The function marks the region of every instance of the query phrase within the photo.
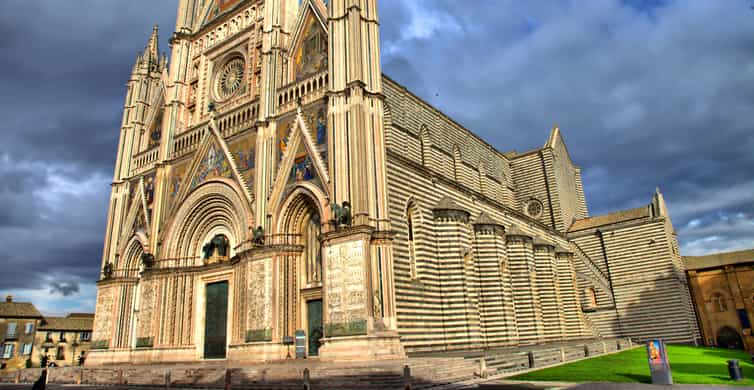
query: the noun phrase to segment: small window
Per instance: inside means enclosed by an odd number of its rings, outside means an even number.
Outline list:
[[[46,334],[45,341],[51,342],[52,340],[52,332],[47,332]]]
[[[60,332],[59,335],[59,341],[62,341],[60,342],[66,341],[65,332]]]
[[[56,354],[56,360],[64,360],[65,358],[65,347],[61,346],[60,345],[57,349]]]
[[[589,287],[590,288],[587,288],[585,292],[588,300],[589,308],[593,308],[597,306],[597,299],[595,291],[593,288]]]
[[[416,259],[414,239],[414,228],[415,206],[412,204],[410,204],[407,209],[406,214],[407,227],[408,245],[409,257],[410,275],[411,279],[415,279],[418,277],[416,263]]]
[[[25,355],[30,355],[32,350],[32,345],[31,343],[27,343],[23,345],[22,350],[22,354]]]
[[[81,340],[84,341],[89,341],[91,338],[91,332],[81,332],[80,337]]]
[[[26,335],[30,335],[33,333],[34,327],[34,323],[26,323],[25,328],[25,333]]]
[[[7,326],[6,333],[6,337],[9,338],[15,338],[17,335],[17,323],[13,322],[9,322]]]
[[[14,344],[12,343],[7,343],[5,344],[4,345],[2,358],[7,359],[11,358],[13,354]]]

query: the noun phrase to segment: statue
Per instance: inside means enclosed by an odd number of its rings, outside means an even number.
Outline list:
[[[339,228],[351,225],[352,221],[351,210],[349,201],[344,201],[341,207],[334,203],[331,206],[332,211],[334,216],[334,223],[336,228]]]
[[[113,272],[113,268],[112,263],[108,262],[104,265],[103,270],[103,277],[104,279],[108,279],[112,277]]]
[[[258,226],[255,230],[253,235],[252,242],[255,247],[259,246],[263,246],[265,244],[265,240],[264,229],[262,226]]]
[[[148,253],[143,253],[141,256],[141,260],[145,268],[152,268],[155,260],[153,255]]]
[[[212,239],[212,243],[217,250],[219,256],[224,257],[228,256],[228,250],[229,242],[227,238],[223,235],[217,235]]]
[[[223,257],[228,257],[228,252],[229,240],[223,234],[218,234],[202,247],[203,257],[204,260],[210,259],[214,254],[216,249],[218,256]]]

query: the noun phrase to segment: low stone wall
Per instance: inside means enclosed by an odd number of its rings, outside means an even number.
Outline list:
[[[589,340],[480,351],[457,352],[452,356],[445,354],[390,360],[377,360],[372,362],[344,363],[327,362],[315,360],[295,360],[261,364],[229,366],[224,362],[204,362],[180,365],[160,364],[135,366],[123,364],[106,367],[58,367],[48,369],[48,383],[62,384],[119,385],[153,387],[188,387],[223,388],[228,384],[233,388],[268,388],[272,383],[277,388],[301,388],[304,382],[304,369],[308,370],[312,388],[402,389],[405,381],[404,367],[409,365],[411,378],[414,388],[423,388],[477,380],[481,377],[502,376],[632,348],[631,340],[625,339],[608,339],[603,340]],[[7,372],[0,371],[0,383],[32,383],[38,379],[42,370],[37,368]]]
[[[478,362],[481,370],[486,370],[485,375],[494,375],[513,374],[534,369],[553,366],[587,358],[616,352],[629,349],[635,346],[630,339],[583,340],[579,342],[567,342],[513,349],[505,349],[486,351],[468,358]]]

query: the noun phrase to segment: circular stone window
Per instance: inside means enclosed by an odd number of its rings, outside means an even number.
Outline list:
[[[233,57],[222,66],[215,77],[215,95],[220,100],[225,100],[233,96],[240,90],[243,80],[245,63],[243,58],[239,57]]]
[[[536,199],[533,199],[528,201],[525,208],[526,214],[532,218],[536,219],[541,217],[543,213],[543,203]]]

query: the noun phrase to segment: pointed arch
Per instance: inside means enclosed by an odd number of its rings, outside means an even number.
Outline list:
[[[274,215],[278,217],[273,222],[273,231],[280,234],[293,233],[294,228],[301,217],[302,209],[303,206],[315,208],[321,217],[323,222],[331,219],[331,214],[327,200],[329,199],[324,192],[318,187],[310,183],[300,183],[286,196],[285,200],[276,205],[270,209],[275,211]]]
[[[252,212],[235,182],[226,178],[215,178],[203,184],[190,194],[180,206],[165,232],[164,258],[181,259],[195,259],[201,257],[201,250],[207,239],[211,239],[213,235],[222,234],[226,236],[230,243],[230,258],[235,254],[235,247],[249,239],[249,230],[254,221]]]
[[[462,159],[460,148],[456,143],[453,147],[453,163],[454,179],[456,182],[460,182],[461,172],[463,162]]]
[[[407,241],[407,246],[409,258],[409,270],[411,279],[418,279],[419,277],[416,254],[416,245],[415,241],[416,235],[416,229],[417,223],[422,223],[418,206],[414,198],[410,197],[406,204],[405,212],[404,212],[407,231],[406,235]]]

